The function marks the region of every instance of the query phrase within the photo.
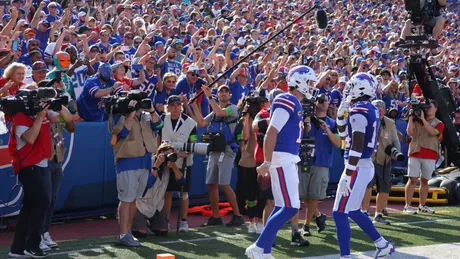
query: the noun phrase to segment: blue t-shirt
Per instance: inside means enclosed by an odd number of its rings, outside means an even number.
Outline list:
[[[196,83],[192,85],[191,86],[187,80],[186,76],[182,76],[184,77],[179,78],[177,84],[176,82],[175,90],[174,88],[172,92],[174,95],[178,95],[182,94],[186,95],[189,100],[190,96],[196,94],[201,91],[201,87],[207,82],[200,78],[198,78]],[[201,109],[203,117],[205,117],[209,112],[209,102],[207,98],[203,95],[197,100],[201,100]]]
[[[85,83],[81,94],[77,100],[77,104],[79,116],[86,121],[103,121],[104,115],[103,102],[101,98],[96,98],[95,95],[98,90],[112,87],[116,81],[112,79],[104,85],[97,74],[88,78]]]
[[[48,44],[49,37],[51,29],[49,27],[45,32],[41,32],[37,29],[35,29],[36,35],[36,37],[34,37],[40,41],[39,48],[43,51],[45,50]]]
[[[134,55],[135,55],[136,51],[136,49],[135,48],[131,46],[131,47],[128,51],[124,51],[125,57],[126,59],[131,60],[132,60]]]
[[[232,95],[230,101],[233,104],[237,105],[239,101],[243,96],[247,95],[249,91],[248,90],[246,87],[241,86],[241,84],[237,81],[239,80],[235,80],[235,82],[229,85],[230,91]]]
[[[340,106],[343,96],[341,92],[337,89],[333,89],[330,94],[330,98],[331,100],[330,104],[333,104],[337,106],[338,107]]]
[[[158,79],[154,73],[150,78],[148,75],[146,71],[144,70],[146,80],[141,84],[135,87],[133,87],[133,90],[139,90],[143,92],[146,92],[149,99],[150,98],[153,102],[155,99],[156,89],[158,81]],[[132,78],[138,78],[139,76],[139,71],[133,71],[132,74]]]
[[[178,77],[181,75],[182,71],[182,64],[175,60],[171,61],[170,60],[166,60],[161,69],[161,77],[165,76],[163,75],[169,72],[173,73]]]
[[[332,163],[332,157],[333,159],[332,150],[333,146],[328,136],[327,132],[322,129],[319,124],[312,123],[310,132],[308,133],[308,137],[314,137],[316,142],[315,143],[315,150],[310,160],[310,165],[313,166],[331,167]],[[321,118],[326,123],[328,127],[333,133],[337,132],[336,122],[327,116],[326,118]]]
[[[297,97],[288,93],[277,95],[271,106],[271,111],[270,118],[272,119],[273,114],[276,109],[283,109],[289,113],[289,118],[287,122],[280,131],[277,136],[277,140],[275,146],[274,151],[283,152],[289,153],[294,155],[298,155],[300,145],[303,133],[303,120],[302,107],[300,102]]]
[[[364,146],[362,152],[361,159],[370,158],[372,154],[373,154],[377,144],[377,133],[379,126],[380,121],[379,118],[378,109],[373,105],[369,102],[360,101],[356,103],[350,108],[349,115],[347,119],[347,123],[348,135],[346,138],[345,153],[344,157],[346,161],[348,159],[348,155],[352,145],[352,135],[353,129],[349,119],[353,120],[353,115],[358,114],[363,115],[367,121],[367,125],[365,129],[364,142]]]
[[[147,169],[151,169],[152,165],[152,154],[146,151],[144,155],[139,157],[129,158],[119,158],[115,167],[117,173],[130,170]],[[161,119],[155,123],[151,122],[150,114],[142,114],[137,117],[139,120],[144,119],[150,119],[151,127],[155,134],[163,127],[163,123]],[[125,126],[122,131],[117,135],[117,140],[119,141],[122,139],[127,137],[130,132]],[[121,115],[114,115],[113,118],[114,118],[113,125],[115,126],[121,118]]]
[[[157,104],[161,104],[166,105],[167,103],[168,98],[173,94],[173,90],[168,94],[165,88],[164,87],[162,91],[157,91],[155,99],[155,103]]]

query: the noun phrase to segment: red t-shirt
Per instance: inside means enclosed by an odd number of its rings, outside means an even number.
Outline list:
[[[287,81],[283,80],[284,81],[280,81],[277,85],[277,88],[283,90],[284,92],[288,92],[288,86]]]
[[[124,83],[125,84],[131,88],[132,86],[132,80],[126,77],[124,77],[120,79],[115,76],[114,77],[115,81]]]
[[[259,146],[258,142],[256,142],[256,146],[254,156],[256,163],[263,163],[264,161],[264,157],[263,148]],[[270,117],[270,114],[267,109],[263,109],[256,115],[256,119],[260,120],[262,119],[266,119]],[[257,137],[258,131],[256,131],[255,133],[256,139]]]
[[[420,151],[409,155],[409,157],[416,158],[425,159],[436,160],[438,159],[438,155],[437,151],[435,151],[421,147]],[[444,127],[444,124],[441,122],[435,126],[435,129],[437,129],[439,133],[438,138],[440,140],[442,139],[442,135]],[[416,122],[419,123],[420,125],[424,125],[420,122]]]
[[[24,84],[22,82],[18,84],[14,84],[9,90],[9,94],[12,95],[16,95],[19,90]],[[0,89],[9,81],[3,77],[0,77]]]

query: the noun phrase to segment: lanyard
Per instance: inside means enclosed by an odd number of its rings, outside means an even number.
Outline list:
[[[178,129],[180,125],[183,121],[182,117],[180,117],[177,121],[177,122],[173,130],[173,132],[177,132]]]

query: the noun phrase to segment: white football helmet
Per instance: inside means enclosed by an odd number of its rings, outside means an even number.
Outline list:
[[[312,94],[314,87],[314,83],[318,81],[315,73],[313,69],[307,66],[303,65],[299,65],[291,68],[287,76],[287,82],[289,88],[294,88],[301,92],[308,99],[312,99]]]
[[[346,99],[349,101],[359,98],[363,96],[368,96],[372,99],[375,98],[377,89],[378,83],[377,79],[372,75],[368,73],[358,73],[353,76],[350,79],[347,83],[346,88],[343,92],[347,95]]]

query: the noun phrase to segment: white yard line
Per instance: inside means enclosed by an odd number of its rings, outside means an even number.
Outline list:
[[[430,249],[423,249],[421,250],[417,247],[397,248],[397,254],[391,256],[391,259],[399,259],[414,258],[421,259],[419,253],[426,253],[428,258],[441,258],[445,259],[452,258],[459,258],[460,250],[460,243],[454,243],[450,244],[432,245],[435,246],[441,246],[443,250],[435,250],[437,251],[443,251],[442,255],[440,254],[433,257],[432,253],[434,250]],[[232,235],[222,234],[222,235],[213,237],[199,238],[182,240],[182,239],[177,240],[158,242],[162,244],[192,243],[213,240],[220,240],[240,238],[246,235],[238,234]],[[104,245],[97,248],[92,248],[68,251],[53,253],[49,253],[50,256],[54,256],[92,252],[102,253],[106,250],[110,250],[114,248],[109,245]],[[392,225],[411,225],[432,223],[450,221],[459,221],[456,219],[440,219],[436,220],[427,220],[410,222],[392,223]],[[356,253],[357,258],[369,258],[373,251],[361,253]],[[318,258],[327,259],[332,258],[336,259],[338,255],[328,255],[330,256],[308,257],[302,259]],[[405,253],[406,250],[411,252]],[[425,246],[429,248],[433,246]],[[353,226],[354,228],[358,226]]]

